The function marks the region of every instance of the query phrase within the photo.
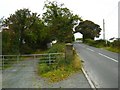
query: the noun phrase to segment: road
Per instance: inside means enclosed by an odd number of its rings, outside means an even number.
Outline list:
[[[94,84],[97,88],[118,88],[118,54],[116,53],[111,52],[106,50],[100,49],[93,47],[80,43],[74,43],[74,47],[76,50],[78,54],[84,62],[84,68],[89,77]]]

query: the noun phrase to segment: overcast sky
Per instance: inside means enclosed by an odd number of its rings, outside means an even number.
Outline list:
[[[105,19],[105,24],[106,38],[108,39],[114,37],[118,37],[118,3],[120,0],[54,0],[60,3],[64,3],[66,7],[70,9],[73,13],[79,15],[84,20],[90,20],[96,23],[97,24],[99,24],[102,29],[103,27],[103,19]],[[9,15],[14,13],[17,9],[28,8],[33,12],[38,12],[36,13],[41,14],[43,13],[43,9],[44,3],[45,0],[1,0],[0,7],[0,18],[4,16],[5,18],[8,17],[9,17]],[[100,38],[103,38],[102,33],[101,31],[101,35]],[[78,37],[79,37],[79,35],[75,35]],[[48,0],[51,1],[55,1],[53,0]]]

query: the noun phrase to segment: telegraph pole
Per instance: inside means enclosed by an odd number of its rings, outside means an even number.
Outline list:
[[[103,41],[104,39],[107,46],[107,39],[105,37],[105,20],[103,18]]]
[[[105,40],[105,22],[103,18],[103,40]]]
[[[120,0],[118,3],[118,38],[120,38]]]

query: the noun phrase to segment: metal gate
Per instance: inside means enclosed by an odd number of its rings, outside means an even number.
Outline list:
[[[37,86],[36,86],[38,81],[37,80],[39,79],[36,79],[36,74],[37,66],[40,66],[36,64],[40,64],[47,63],[47,65],[50,65],[55,64],[59,62],[60,58],[64,58],[64,53],[47,53],[45,54],[38,54],[16,55],[1,55],[2,61],[2,87],[5,88],[33,88],[37,87],[38,89],[39,85]]]
[[[57,59],[62,57],[63,59],[65,55],[63,54],[65,53],[47,53],[45,54],[33,54],[19,55],[2,55],[0,56],[2,59],[2,69],[3,71],[9,68],[13,67],[17,68],[18,67],[24,67],[26,65],[30,66],[29,65],[29,64],[25,62],[28,62],[28,59],[32,64],[32,66],[34,66],[38,63],[48,63],[49,65],[54,64],[59,62],[59,59]]]

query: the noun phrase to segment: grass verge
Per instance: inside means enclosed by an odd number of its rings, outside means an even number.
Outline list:
[[[74,54],[74,59],[70,61],[69,60],[69,64],[68,61],[66,62],[65,58],[58,58],[59,62],[56,64],[49,65],[46,63],[42,63],[38,65],[38,75],[39,75],[44,78],[47,78],[49,82],[58,82],[62,80],[66,79],[71,75],[79,71],[81,71],[81,66],[82,68],[81,60],[80,62],[79,55],[78,57],[75,51]],[[58,45],[56,43],[55,47],[52,47],[52,49],[48,50],[53,52],[54,50],[56,53],[56,48],[55,50],[56,47],[60,49],[58,50],[57,48],[58,51],[62,49],[59,48],[62,48],[63,50],[63,45],[56,46]]]
[[[108,47],[102,47],[102,48],[107,50],[110,51],[118,53],[120,53],[120,48]]]
[[[97,48],[101,48],[106,50],[118,53],[120,53],[120,41],[116,41],[112,42],[107,41],[107,44],[105,40],[95,40],[87,39],[85,43],[86,44]]]

